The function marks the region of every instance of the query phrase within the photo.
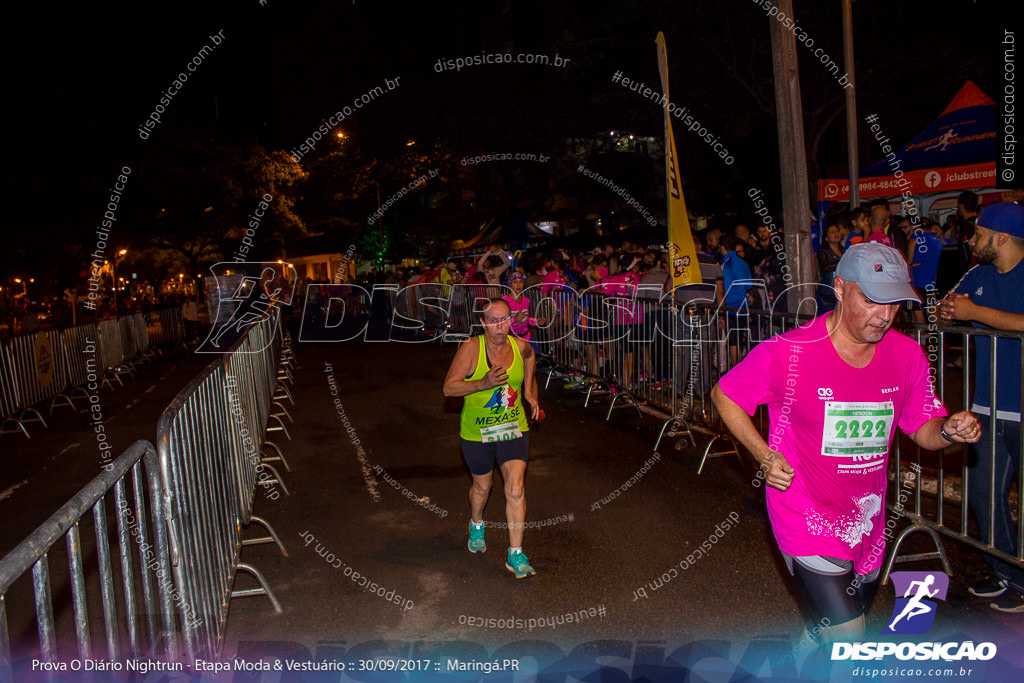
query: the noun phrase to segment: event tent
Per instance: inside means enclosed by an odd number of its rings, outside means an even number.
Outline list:
[[[889,152],[878,162],[861,172],[859,180],[860,199],[942,193],[960,190],[992,187],[996,181],[997,135],[996,131],[997,115],[995,102],[968,80],[938,118],[903,148]],[[823,219],[831,203],[849,201],[849,178],[821,179],[818,184],[819,218]],[[884,150],[888,141],[882,115],[873,121],[868,119],[870,134]]]

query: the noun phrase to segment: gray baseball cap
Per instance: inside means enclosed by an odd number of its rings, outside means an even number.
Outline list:
[[[907,264],[896,249],[877,242],[863,242],[851,246],[843,255],[834,274],[845,281],[856,283],[868,298],[875,303],[888,304],[904,301],[922,301],[911,286]]]

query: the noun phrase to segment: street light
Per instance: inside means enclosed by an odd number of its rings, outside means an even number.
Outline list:
[[[112,279],[113,289],[113,295],[112,300],[115,316],[117,315],[118,311],[116,290],[117,292],[117,274],[116,270],[119,262],[124,260],[124,258],[127,253],[127,249],[122,249],[116,254],[114,258]]]

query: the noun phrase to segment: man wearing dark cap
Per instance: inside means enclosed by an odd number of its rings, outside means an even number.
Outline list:
[[[980,429],[976,418],[966,410],[949,417],[933,392],[926,356],[917,342],[890,328],[902,301],[919,300],[911,285],[905,261],[895,249],[876,243],[860,243],[845,252],[835,272],[836,309],[799,328],[759,344],[713,388],[712,397],[726,425],[761,465],[755,485],[767,480],[767,504],[774,535],[786,563],[805,596],[812,618],[807,634],[823,631],[826,642],[859,639],[885,552],[886,535],[885,508],[889,448],[897,426],[924,449],[939,450],[951,442],[970,443],[978,439]],[[768,439],[763,438],[750,417],[762,403],[768,406],[770,425]]]
[[[1003,338],[996,341],[995,410],[990,405],[994,382],[991,374],[992,346],[990,337],[980,336],[976,338],[975,383],[972,411],[984,416],[984,437],[975,445],[968,481],[969,500],[980,527],[982,541],[1010,555],[1016,555],[1016,533],[1007,496],[1013,482],[1017,480],[1021,455],[1021,349],[1019,340]],[[974,327],[1024,332],[1024,207],[1008,201],[986,205],[977,221],[968,245],[979,264],[966,273],[947,298],[940,303],[940,318],[945,321],[970,321]],[[1024,569],[986,554],[985,559],[994,573],[969,587],[975,596],[995,599],[989,606],[1000,611],[1024,613]],[[989,517],[988,497],[994,497],[993,516]]]

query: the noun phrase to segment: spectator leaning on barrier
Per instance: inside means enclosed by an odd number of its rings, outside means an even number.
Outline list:
[[[814,623],[830,624],[825,641],[856,640],[863,634],[864,618],[885,553],[885,508],[888,454],[896,425],[925,450],[940,450],[951,441],[966,443],[978,440],[978,420],[966,410],[945,419],[946,411],[932,391],[926,356],[918,342],[890,329],[901,301],[916,299],[903,258],[894,249],[877,244],[859,244],[845,252],[835,274],[837,309],[802,326],[758,345],[712,389],[712,398],[728,428],[761,465],[755,483],[768,482],[767,503],[774,535],[790,572],[794,574],[808,603]],[[769,436],[766,442],[750,417],[761,403],[767,405],[770,419]]]
[[[1021,345],[1019,340],[999,339],[996,344],[996,406],[993,412],[990,399],[992,391],[991,360],[992,346],[990,337],[978,337],[976,342],[975,373],[976,380],[972,411],[987,416],[985,433],[975,447],[969,471],[969,494],[971,507],[978,520],[983,542],[987,542],[991,532],[994,547],[1013,556],[1016,552],[1016,533],[1007,496],[1021,466]],[[940,318],[945,321],[969,321],[976,327],[1024,332],[1024,207],[1007,201],[986,206],[973,230],[969,245],[979,265],[968,271],[940,306]],[[996,598],[990,607],[1005,612],[1024,612],[1024,570],[986,554],[985,559],[994,573],[969,588],[975,596]],[[994,517],[988,518],[988,496],[994,496]],[[989,480],[994,477],[995,490],[989,490]]]

